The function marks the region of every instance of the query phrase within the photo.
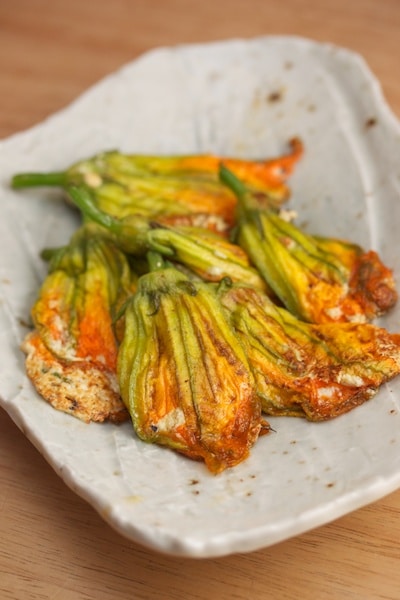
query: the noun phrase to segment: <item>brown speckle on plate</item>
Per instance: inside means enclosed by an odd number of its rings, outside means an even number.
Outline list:
[[[31,330],[32,326],[28,321],[21,317],[17,319],[19,320],[18,321],[20,326]]]
[[[271,103],[275,103],[281,101],[283,98],[283,90],[276,90],[268,94],[267,99],[267,101]]]
[[[365,122],[365,127],[368,129],[376,125],[377,123],[377,119],[374,117],[369,117]]]

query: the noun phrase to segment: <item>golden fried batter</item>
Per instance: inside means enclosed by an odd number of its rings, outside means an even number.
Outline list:
[[[50,404],[57,409],[72,415],[86,422],[92,421],[101,422],[108,420],[114,422],[122,422],[130,417],[120,398],[117,381],[115,373],[106,368],[102,368],[98,365],[86,360],[66,361],[60,360],[46,348],[38,333],[34,331],[27,336],[22,345],[22,349],[26,354],[26,371],[39,394]]]

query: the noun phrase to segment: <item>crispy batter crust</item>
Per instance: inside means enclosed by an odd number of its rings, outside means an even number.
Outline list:
[[[63,361],[54,356],[46,347],[37,332],[33,331],[25,339],[21,347],[26,355],[26,371],[39,394],[56,409],[72,415],[86,422],[94,421],[99,422],[110,421],[118,423],[128,419],[129,415],[120,397],[117,381],[116,374],[106,369],[85,360]]]

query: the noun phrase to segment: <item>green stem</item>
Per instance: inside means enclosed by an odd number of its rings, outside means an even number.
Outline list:
[[[84,187],[67,187],[67,192],[71,199],[85,217],[103,226],[115,234],[120,234],[121,227],[118,221],[97,207],[91,195]]]
[[[66,182],[66,177],[64,172],[54,172],[50,173],[21,173],[13,176],[11,182],[11,186],[15,189],[30,187],[47,186],[64,186]]]
[[[149,267],[149,270],[152,272],[160,270],[163,270],[166,266],[165,262],[162,256],[157,252],[151,250],[147,252],[147,259]]]
[[[40,256],[44,261],[51,261],[54,257],[55,256],[63,250],[65,249],[64,245],[63,247],[49,248],[45,248],[41,251]]]
[[[238,218],[240,218],[245,211],[255,209],[256,207],[255,203],[250,194],[246,186],[227,168],[223,165],[220,165],[219,175],[221,182],[231,189],[237,198],[238,202]]]
[[[228,169],[223,164],[220,167],[219,175],[222,182],[233,191],[237,199],[236,220],[239,223],[249,220],[253,222],[257,229],[261,239],[264,237],[263,227],[261,221],[260,210],[256,200],[252,196],[245,185]],[[235,240],[238,233],[238,229],[232,234],[232,239]],[[266,215],[266,210],[263,211]]]
[[[247,192],[246,186],[226,167],[224,165],[220,165],[219,176],[222,182],[228,187],[239,197],[244,196]]]

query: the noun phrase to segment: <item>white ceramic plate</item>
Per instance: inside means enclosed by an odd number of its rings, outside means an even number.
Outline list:
[[[66,109],[43,123],[0,143],[1,208],[0,233],[0,336],[0,380],[1,404],[68,485],[91,504],[115,528],[124,535],[147,546],[170,554],[205,557],[256,550],[327,522],[379,498],[400,486],[400,378],[385,386],[374,399],[349,414],[320,425],[289,418],[270,419],[277,432],[258,441],[248,462],[218,476],[211,476],[202,465],[160,448],[137,441],[128,423],[122,426],[86,424],[50,408],[34,391],[24,372],[24,358],[19,349],[29,311],[46,270],[38,256],[40,248],[65,242],[77,223],[57,191],[42,190],[14,192],[8,188],[10,176],[19,171],[61,170],[77,160],[102,150],[115,148],[137,153],[171,153],[212,152],[249,157],[275,156],[285,150],[288,139],[298,134],[305,142],[306,154],[290,183],[294,194],[291,203],[310,232],[348,238],[379,251],[387,264],[400,274],[397,227],[400,223],[400,173],[397,161],[400,154],[400,127],[383,100],[380,88],[361,58],[342,49],[291,37],[269,37],[260,39],[161,49],[151,52],[96,85]],[[400,306],[382,322],[390,330],[400,330]]]

